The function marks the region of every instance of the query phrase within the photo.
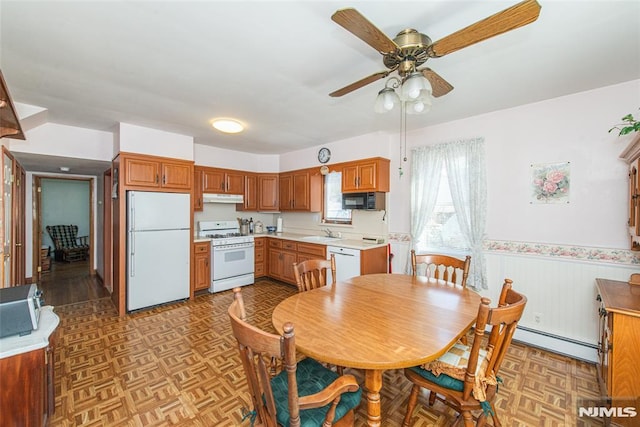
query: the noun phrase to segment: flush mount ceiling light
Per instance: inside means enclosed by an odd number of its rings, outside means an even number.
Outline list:
[[[212,121],[212,126],[216,129],[222,132],[227,133],[236,133],[243,132],[244,128],[243,124],[236,120],[232,119],[225,118],[223,119],[216,119]]]

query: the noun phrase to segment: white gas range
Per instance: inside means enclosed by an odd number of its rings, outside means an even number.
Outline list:
[[[239,223],[234,220],[229,221],[199,221],[198,226],[198,238],[211,238],[211,281],[209,292],[218,292],[254,283],[254,237],[250,235],[243,236],[240,232]]]

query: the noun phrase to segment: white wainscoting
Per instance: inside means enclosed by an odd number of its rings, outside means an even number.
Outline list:
[[[631,273],[638,273],[640,269],[639,265],[576,258],[514,253],[490,250],[486,252],[487,272],[490,289],[485,293],[495,301],[504,277],[514,280],[514,288],[527,296],[528,302],[515,339],[560,353],[595,362],[597,358],[598,328],[598,305],[596,298],[595,278],[600,278],[627,281]]]

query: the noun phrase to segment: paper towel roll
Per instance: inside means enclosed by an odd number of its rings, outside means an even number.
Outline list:
[[[281,233],[283,230],[283,221],[282,217],[278,217],[277,219],[276,232]]]

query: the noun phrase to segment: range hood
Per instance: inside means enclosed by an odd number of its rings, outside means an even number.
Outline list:
[[[232,203],[230,204],[243,203],[243,195],[229,194],[220,194],[205,193],[203,196],[203,202],[206,203]]]

